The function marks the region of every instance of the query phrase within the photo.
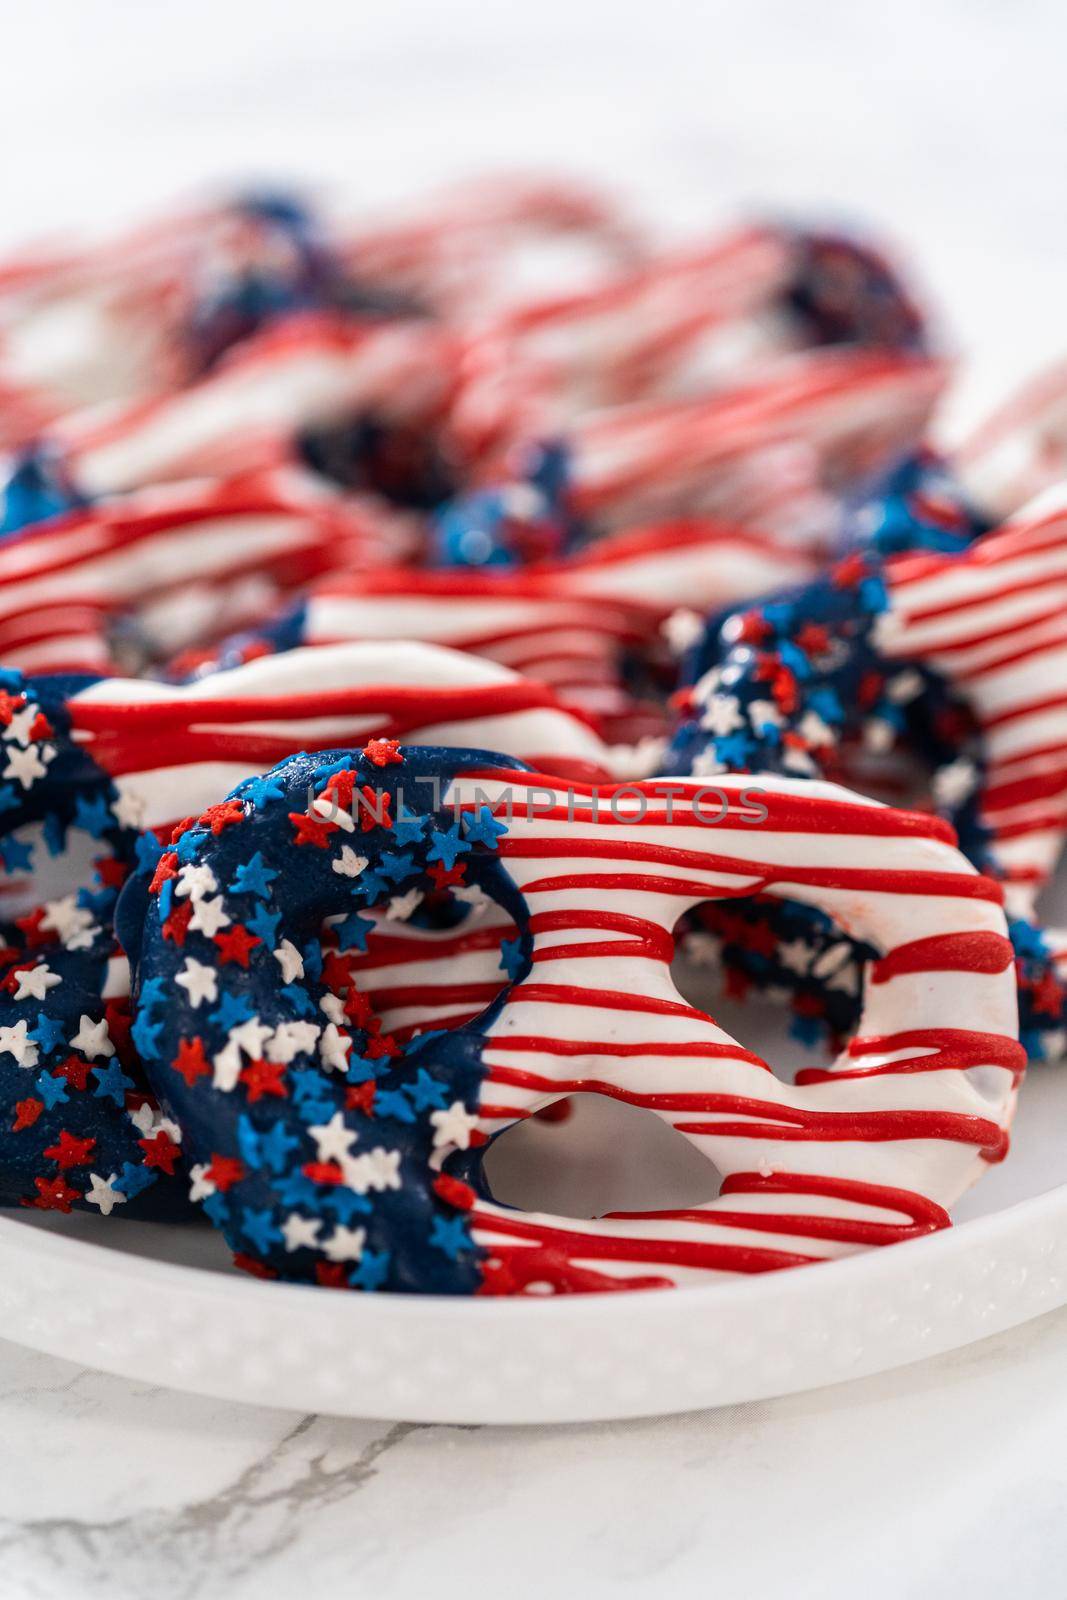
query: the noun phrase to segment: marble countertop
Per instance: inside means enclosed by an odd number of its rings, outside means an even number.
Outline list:
[[[137,1600],[156,1592],[172,1600],[267,1600],[292,1595],[451,1596],[478,1580],[508,1595],[707,1594],[914,1600],[1059,1594],[1067,1555],[1067,1384],[1066,1310],[950,1356],[830,1390],[714,1412],[614,1425],[505,1429],[357,1422],[241,1407],[133,1384],[0,1344],[0,1428],[5,1460],[0,1508],[0,1595],[25,1600]]]
[[[606,0],[546,0],[522,9],[466,0],[353,8],[342,0],[188,1],[178,10],[56,0],[7,21],[9,67],[0,118],[8,151],[0,241],[149,208],[211,177],[320,177],[374,204],[489,164],[576,170],[614,185],[669,225],[692,226],[762,208],[862,216],[909,246],[964,359],[952,411],[973,417],[1037,364],[1067,352],[1063,289],[1067,212],[1061,200],[1067,141],[1061,86],[1067,20],[1058,0],[906,0],[878,10],[842,0],[753,0],[745,6],[698,0],[622,9]],[[255,1410],[137,1386],[0,1343],[0,1600],[325,1596],[448,1596],[481,1579],[510,1595],[705,1594],[917,1600],[1060,1594],[1067,1555],[1067,1311],[951,1356],[840,1388],[721,1412],[611,1426],[498,1430],[359,1423]]]

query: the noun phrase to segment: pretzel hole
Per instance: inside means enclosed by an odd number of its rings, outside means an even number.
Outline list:
[[[584,1220],[611,1212],[692,1206],[708,1201],[717,1193],[720,1178],[705,1158],[655,1114],[594,1093],[570,1096],[571,1117],[557,1126],[533,1117],[516,1124],[497,1137],[486,1154],[484,1168],[494,1200],[528,1211],[544,1211]]]
[[[670,975],[682,999],[706,1013],[742,1044],[760,1054],[783,1080],[791,1082],[800,1068],[830,1062],[859,1023],[865,963],[878,955],[872,947],[851,938],[836,921],[811,906],[770,896],[708,901],[682,917],[674,929],[675,953]]]
[[[387,901],[367,912],[375,927],[366,940],[366,949],[351,959],[352,973],[386,1031],[403,1044],[419,1033],[432,1029],[449,1030],[471,1022],[506,989],[508,977],[501,958],[502,943],[516,939],[519,933],[510,916],[490,898],[463,899],[447,891],[440,893],[427,892],[414,906],[400,906],[403,915],[393,913]]]

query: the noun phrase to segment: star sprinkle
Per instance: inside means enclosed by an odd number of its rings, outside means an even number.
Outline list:
[[[432,835],[432,840],[427,856],[428,862],[440,861],[447,871],[453,869],[459,854],[468,852],[471,848],[470,842],[460,837],[458,818],[448,830],[435,830]]]
[[[329,1259],[334,1262],[358,1261],[362,1254],[367,1232],[362,1228],[352,1229],[338,1224],[330,1238],[325,1241],[322,1248]]]
[[[109,1098],[120,1107],[124,1104],[126,1091],[134,1088],[134,1081],[124,1074],[117,1060],[113,1060],[105,1067],[93,1067],[92,1072],[97,1081],[94,1090],[94,1096],[98,1098]]]
[[[310,1126],[307,1131],[316,1143],[318,1161],[323,1162],[343,1159],[356,1141],[356,1134],[346,1125],[342,1112],[336,1112],[327,1124]]]
[[[99,1208],[101,1215],[109,1216],[114,1208],[127,1202],[127,1196],[117,1188],[118,1174],[113,1172],[105,1178],[94,1172],[90,1174],[90,1188],[84,1196],[86,1202]]]
[[[300,953],[290,940],[285,939],[278,948],[273,951],[273,956],[281,968],[283,981],[287,984],[304,976],[304,962]]]
[[[237,866],[231,884],[231,890],[236,893],[249,893],[263,899],[269,898],[271,892],[270,886],[278,877],[278,872],[267,866],[261,851],[257,850],[249,860]]]
[[[472,843],[480,843],[495,852],[500,838],[508,832],[507,824],[497,820],[489,806],[481,805],[476,814],[467,813],[464,817],[465,837]]]
[[[231,924],[231,919],[226,911],[221,897],[210,899],[205,896],[195,901],[195,907],[189,919],[188,926],[190,930],[199,932],[209,939],[215,939],[220,930]]]
[[[344,845],[338,857],[333,860],[332,869],[336,874],[354,879],[359,877],[365,871],[369,864],[368,857],[357,854],[349,845]]]
[[[23,1018],[13,1025],[0,1026],[0,1055],[7,1054],[13,1056],[17,1065],[24,1068],[31,1068],[37,1064],[39,1057],[37,1045],[29,1035],[29,1023]]]
[[[479,1117],[468,1112],[462,1101],[456,1100],[447,1109],[431,1111],[430,1120],[434,1128],[433,1144],[435,1148],[448,1146],[464,1149],[469,1147],[471,1134],[477,1126]]]
[[[218,975],[214,968],[188,957],[182,970],[175,978],[175,982],[187,991],[190,1005],[196,1010],[204,1001],[215,1003],[218,997]]]

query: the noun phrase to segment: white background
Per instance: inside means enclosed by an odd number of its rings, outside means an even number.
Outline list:
[[[734,0],[656,0],[638,6],[627,0],[260,0],[255,5],[199,0],[164,5],[147,0],[7,0],[2,95],[4,194],[0,231],[9,238],[164,205],[176,193],[218,178],[317,179],[370,206],[491,166],[547,167],[604,180],[663,225],[705,227],[766,207],[851,217],[884,228],[912,254],[969,366],[963,404],[981,403],[1067,345],[1061,336],[1067,151],[1063,80],[1067,17],[1057,0],[906,0],[875,7],[860,0]]]
[[[154,208],[212,178],[316,179],[371,207],[490,165],[546,166],[605,180],[665,228],[704,227],[767,208],[855,217],[884,228],[912,254],[962,363],[956,417],[993,405],[1006,385],[1067,350],[1064,64],[1067,16],[1062,3],[794,4],[581,4],[580,0],[315,2],[9,4],[3,43],[1,236],[6,240]],[[541,1592],[910,1597],[1061,1596],[1067,1556],[1067,1316],[1061,1313],[960,1355],[826,1393],[689,1419],[553,1431],[410,1429],[287,1417],[147,1390],[0,1345],[0,1596],[285,1595]]]

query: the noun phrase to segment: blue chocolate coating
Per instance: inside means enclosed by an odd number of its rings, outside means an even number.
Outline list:
[[[525,902],[493,853],[502,827],[486,808],[462,821],[440,809],[439,797],[455,774],[520,766],[510,758],[478,752],[405,747],[378,766],[370,753],[340,751],[291,757],[263,777],[250,779],[173,841],[153,872],[142,868],[123,891],[116,924],[135,971],[134,996],[142,1056],[152,1085],[182,1128],[190,1162],[198,1164],[204,1209],[235,1251],[271,1276],[401,1291],[470,1294],[481,1285],[481,1259],[464,1221],[462,1197],[471,1191],[431,1166],[438,1121],[449,1112],[476,1113],[484,1076],[484,1031],[502,1003],[499,999],[468,1027],[424,1034],[403,1045],[385,1037],[345,966],[344,952],[361,949],[373,924],[364,913],[460,864],[466,881],[505,906],[520,931],[509,977],[528,964],[530,940]],[[333,802],[358,819],[352,828],[333,821]],[[342,919],[324,945],[324,918]],[[463,1175],[481,1184],[476,1156]],[[158,1012],[150,1002],[157,992],[169,998]]]

